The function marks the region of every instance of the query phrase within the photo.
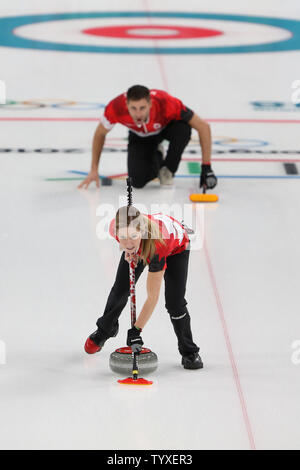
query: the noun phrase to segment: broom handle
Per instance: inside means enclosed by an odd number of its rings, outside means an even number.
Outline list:
[[[131,327],[133,327],[136,321],[136,306],[135,287],[135,268],[133,260],[130,264],[130,271],[129,275],[130,283],[130,300],[131,320]]]
[[[133,327],[136,321],[136,310],[135,289],[135,268],[133,260],[130,264],[129,276],[130,284],[130,294],[131,316],[131,327]],[[127,177],[127,193],[128,193],[127,197],[128,207],[133,205],[132,204],[132,192],[131,177]]]
[[[128,206],[132,206],[132,181],[131,177],[128,177],[126,181],[127,185],[127,204]]]
[[[131,327],[133,327],[136,321],[136,308],[135,285],[135,266],[133,260],[130,264],[129,274],[130,290],[130,299],[131,321]],[[138,380],[138,358],[139,352],[132,352],[133,362],[133,366],[132,375],[134,380]],[[127,179],[127,198],[128,206],[132,206],[132,188],[131,179],[129,176]]]
[[[131,318],[131,327],[133,327],[136,321],[136,307],[135,286],[135,268],[133,260],[130,264],[130,277],[129,275],[130,283],[130,296]],[[137,380],[138,378],[139,371],[138,370],[139,367],[138,362],[138,357],[139,353],[138,352],[132,353],[133,361],[133,366],[132,375],[134,380]]]

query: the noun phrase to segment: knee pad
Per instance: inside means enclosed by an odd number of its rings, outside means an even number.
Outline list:
[[[176,321],[183,319],[184,317],[188,317],[188,312],[182,312],[184,313],[172,314],[174,313],[169,313],[170,317],[170,319],[173,321],[171,322]]]
[[[187,333],[185,332],[190,332],[190,316],[187,310],[186,312],[176,313],[177,314],[171,313],[170,316],[171,322],[175,331],[176,335],[181,337]]]
[[[167,298],[169,299],[166,300],[165,307],[172,320],[174,316],[175,319],[182,317],[183,319],[184,314],[188,313],[188,311],[187,306],[186,308],[187,303],[185,299],[180,302],[177,303],[177,305],[172,305],[171,303],[171,299]]]

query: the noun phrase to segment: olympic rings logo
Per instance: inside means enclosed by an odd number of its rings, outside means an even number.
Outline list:
[[[79,102],[71,100],[59,99],[32,99],[20,101],[12,100],[7,99],[5,104],[0,104],[0,109],[24,110],[38,109],[45,108],[51,108],[75,111],[94,110],[105,109],[106,104],[102,103],[92,102]]]
[[[213,139],[213,144],[217,146],[226,147],[233,149],[235,148],[240,149],[248,148],[253,147],[261,147],[269,145],[269,142],[259,139],[241,139],[233,137],[225,136],[215,136]],[[193,136],[190,142],[189,147],[194,147],[198,148],[199,144],[199,140],[198,137]]]

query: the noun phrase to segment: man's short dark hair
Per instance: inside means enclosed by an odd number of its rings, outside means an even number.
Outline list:
[[[150,91],[147,87],[140,85],[134,85],[127,90],[127,101],[138,101],[142,99],[150,100]]]

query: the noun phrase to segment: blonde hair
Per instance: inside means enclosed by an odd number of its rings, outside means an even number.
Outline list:
[[[156,251],[156,243],[163,245],[165,244],[162,233],[157,222],[151,219],[146,215],[142,214],[138,209],[133,206],[123,206],[117,210],[115,219],[116,223],[115,226],[116,234],[118,234],[119,229],[131,227],[141,232],[142,236],[141,249],[140,257],[145,265],[149,264],[148,257],[150,262]]]

